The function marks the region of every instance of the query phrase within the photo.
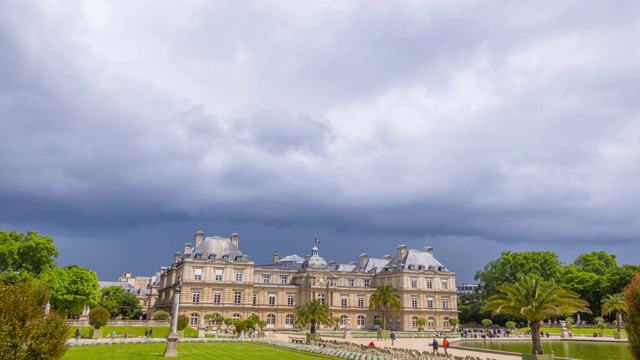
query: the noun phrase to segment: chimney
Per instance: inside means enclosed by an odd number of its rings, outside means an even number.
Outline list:
[[[337,264],[336,261],[333,260],[328,263],[328,267],[331,269],[335,269]]]
[[[235,246],[239,248],[239,235],[237,233],[233,233],[231,236],[231,241]]]
[[[430,247],[425,247],[423,250],[427,252],[429,254],[433,256],[433,248],[429,246]]]
[[[279,254],[278,252],[274,252],[273,255],[273,264],[276,264],[278,262],[279,258]]]
[[[392,257],[389,255],[385,255],[381,258],[384,259],[387,263],[391,261]]]
[[[364,253],[360,255],[359,256],[359,264],[360,268],[364,268],[368,261],[368,254]]]
[[[407,246],[403,244],[402,244],[397,247],[398,261],[403,261],[407,253]]]
[[[309,254],[305,254],[305,259],[307,262],[310,258],[310,255]]]
[[[176,263],[180,260],[181,254],[180,252],[176,252],[174,259],[175,264]]]
[[[202,242],[204,238],[204,232],[202,231],[197,231],[195,235],[195,244],[194,249],[198,247]]]
[[[186,255],[191,252],[191,244],[189,243],[185,243],[184,246],[184,254]]]

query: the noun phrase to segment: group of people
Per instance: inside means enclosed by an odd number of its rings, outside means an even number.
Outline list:
[[[442,347],[444,350],[444,354],[448,356],[448,351],[449,343],[448,339],[444,336],[442,343]],[[438,353],[438,350],[440,345],[438,341],[434,338],[431,344],[433,351],[434,354]],[[395,332],[391,331],[390,334],[391,346],[395,346],[394,345],[396,338]],[[375,344],[372,340],[369,344],[369,347],[375,347]]]
[[[153,336],[153,329],[151,328],[148,330],[145,329],[145,333],[144,333],[145,335],[144,336],[148,338],[152,338]]]

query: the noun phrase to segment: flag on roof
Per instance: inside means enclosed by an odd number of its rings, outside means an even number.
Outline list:
[[[318,244],[320,243],[320,240],[316,238],[315,239],[315,243]]]

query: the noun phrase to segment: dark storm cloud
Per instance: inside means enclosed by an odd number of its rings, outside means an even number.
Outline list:
[[[364,250],[374,257],[393,252],[400,242],[415,248],[434,245],[440,260],[469,282],[472,272],[506,249],[556,249],[567,260],[606,241],[625,254],[638,249],[640,189],[634,183],[640,175],[640,109],[634,95],[640,92],[637,4],[585,2],[556,4],[542,8],[536,3],[477,3],[417,4],[340,2],[287,4],[286,8],[267,2],[148,5],[142,2],[76,4],[4,2],[0,6],[0,198],[0,225],[5,229],[36,230],[55,237],[66,263],[86,262],[104,277],[112,277],[128,266],[147,275],[166,263],[197,230],[222,237],[238,231],[249,254],[262,263],[272,251],[304,254],[315,236],[323,239],[323,257],[350,262]],[[83,258],[94,251],[112,259]]]

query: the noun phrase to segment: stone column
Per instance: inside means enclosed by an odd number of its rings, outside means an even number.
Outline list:
[[[174,286],[174,294],[172,308],[172,314],[170,332],[167,338],[167,344],[165,352],[164,357],[178,357],[177,346],[178,337],[177,332],[177,325],[179,313],[179,305],[181,289],[182,274],[180,273],[177,280],[176,284]]]

